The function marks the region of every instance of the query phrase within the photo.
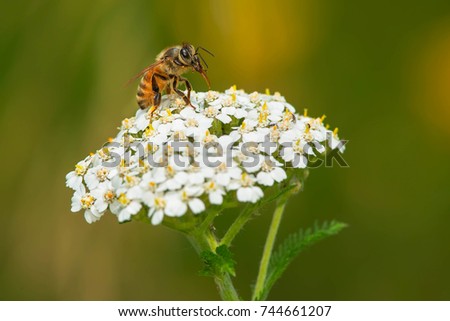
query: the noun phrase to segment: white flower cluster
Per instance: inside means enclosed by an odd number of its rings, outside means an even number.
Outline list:
[[[76,212],[83,210],[86,221],[90,223],[99,220],[108,208],[121,222],[129,220],[144,208],[153,225],[161,223],[165,216],[180,217],[190,211],[194,214],[202,213],[207,206],[223,204],[225,196],[237,201],[255,203],[264,196],[264,188],[286,180],[288,168],[306,168],[311,156],[325,153],[327,149],[343,148],[337,136],[337,129],[333,132],[323,125],[323,118],[313,118],[295,113],[295,109],[277,92],[273,95],[256,93],[248,94],[233,87],[223,93],[212,91],[191,94],[191,102],[194,107],[185,105],[182,99],[175,95],[164,95],[160,108],[151,116],[148,110],[138,110],[135,116],[123,120],[118,135],[97,151],[75,165],[75,170],[66,175],[66,185],[74,190],[71,211]]]

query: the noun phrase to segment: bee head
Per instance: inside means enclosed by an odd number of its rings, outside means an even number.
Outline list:
[[[205,80],[209,88],[210,83],[206,73],[208,65],[198,51],[199,49],[203,49],[208,53],[212,55],[212,53],[201,47],[195,48],[192,44],[184,43],[181,48],[179,52],[178,58],[181,63],[187,66],[191,67],[196,71],[200,73]],[[203,67],[202,62],[205,64],[206,68]]]
[[[190,66],[194,67],[195,61],[194,63],[195,57],[195,53],[196,55],[195,48],[191,44],[185,43],[184,43],[179,51],[178,58],[181,63],[186,66]]]

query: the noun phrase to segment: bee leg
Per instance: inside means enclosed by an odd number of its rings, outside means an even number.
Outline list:
[[[184,82],[187,90],[187,97],[189,101],[189,105],[195,109],[195,108],[190,101],[190,98],[192,87],[189,81],[185,78],[180,77],[180,81]]]
[[[186,105],[190,105],[191,107],[196,108],[191,104],[190,99],[190,83],[189,85],[188,92],[189,98],[180,90],[177,88],[178,84],[178,80],[180,80],[176,77],[175,76],[173,83],[173,90],[183,99],[186,104]],[[183,81],[182,77],[181,80]]]
[[[190,101],[190,96],[192,88],[192,87],[189,81],[185,78],[180,77],[180,81],[184,82],[187,90],[187,96]]]
[[[157,108],[157,107],[153,105],[150,109],[149,112],[150,118],[150,120],[154,112]]]
[[[154,73],[151,80],[152,82],[152,90],[154,95],[153,98],[153,105],[150,110],[149,112],[152,117],[154,111],[158,108],[161,102],[161,95],[160,90],[158,84],[156,80],[156,77],[158,77],[163,80],[167,80],[167,78],[159,74]]]

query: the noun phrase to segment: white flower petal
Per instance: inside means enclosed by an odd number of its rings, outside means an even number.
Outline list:
[[[79,197],[78,199],[74,197],[72,199],[71,211],[73,212],[77,212],[81,210],[82,208]]]
[[[122,209],[124,210],[121,210],[118,216],[118,218],[119,222],[123,222],[128,221],[131,219],[131,213],[126,209]]]
[[[189,207],[194,214],[197,214],[203,212],[205,209],[205,204],[200,199],[196,198],[189,200]]]
[[[140,203],[136,201],[132,201],[127,207],[126,210],[132,215],[134,215],[138,213],[142,207],[141,203]]]
[[[224,92],[191,93],[191,101],[197,108],[186,108],[179,103],[183,100],[176,94],[163,95],[160,106],[149,120],[148,109],[138,109],[134,116],[124,120],[118,134],[103,147],[77,164],[74,171],[70,171],[65,178],[66,185],[75,191],[71,200],[71,212],[83,211],[87,223],[94,223],[109,209],[121,222],[129,220],[145,205],[153,224],[160,224],[166,215],[172,217],[182,216],[189,210],[196,214],[204,212],[207,206],[222,204],[227,193],[233,193],[240,202],[258,202],[264,195],[261,186],[272,186],[287,179],[284,165],[299,168],[307,168],[309,155],[324,154],[329,144],[331,149],[339,148],[341,152],[346,148],[340,142],[336,130],[332,132],[323,126],[323,118],[313,118],[297,114],[294,108],[278,93],[271,95],[255,93],[250,94],[232,87]],[[175,148],[174,140],[179,138],[182,142],[201,143],[191,148]],[[225,124],[219,134],[211,124],[218,121]],[[272,147],[263,147],[269,137]],[[206,150],[210,142],[220,144]]]
[[[296,168],[306,168],[307,164],[307,158],[303,155],[301,155],[297,154],[297,157],[294,158],[294,160],[292,160],[292,165]]]
[[[240,119],[247,116],[248,112],[241,108],[238,108],[235,113],[234,116],[239,119]]]
[[[223,113],[219,114],[215,117],[218,119],[223,123],[226,124],[230,123],[232,120],[233,119],[229,116]]]
[[[154,225],[158,225],[163,221],[164,215],[163,211],[161,210],[157,210],[156,212],[155,210],[151,216],[151,223]]]
[[[251,188],[247,187],[242,187],[238,189],[237,194],[237,199],[241,202],[247,202],[251,200],[252,198],[252,192]]]
[[[262,185],[267,186],[272,186],[274,182],[274,178],[268,173],[264,172],[259,172],[257,175],[257,182]]]
[[[96,208],[100,213],[104,212],[107,208],[108,207],[108,203],[103,200],[105,199],[100,198],[98,200],[97,198],[94,204],[94,205]]]
[[[187,206],[185,203],[180,200],[173,199],[168,202],[167,203],[165,211],[166,215],[169,216],[176,217],[181,216],[185,214],[187,210]]]
[[[222,194],[218,191],[214,191],[214,192],[209,193],[209,199],[210,203],[215,205],[219,205],[223,203],[223,198]]]
[[[230,175],[227,173],[218,173],[216,176],[217,183],[223,186],[227,186],[230,182]]]
[[[282,168],[276,167],[275,167],[270,173],[272,177],[276,182],[280,182],[286,179],[287,178],[287,174],[286,173]]]
[[[99,220],[100,218],[100,216],[94,215],[94,214],[90,209],[86,210],[84,214],[84,219],[85,217],[86,222],[90,224]]]

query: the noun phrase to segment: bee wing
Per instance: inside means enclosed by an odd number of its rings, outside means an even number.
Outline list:
[[[158,65],[162,64],[165,61],[160,60],[152,64],[144,69],[136,75],[129,80],[126,84],[125,86],[129,85],[132,82],[144,75],[144,74]]]

